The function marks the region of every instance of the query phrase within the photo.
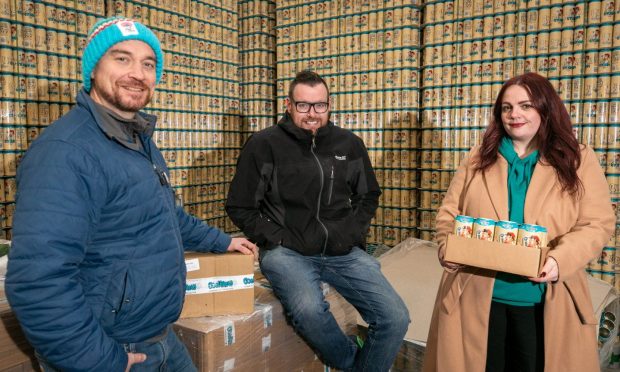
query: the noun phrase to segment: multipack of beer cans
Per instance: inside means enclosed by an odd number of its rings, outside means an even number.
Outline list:
[[[539,225],[531,224],[519,223],[511,221],[498,221],[486,218],[476,218],[464,215],[457,215],[455,219],[454,234],[461,237],[471,238],[488,241],[493,241],[506,244],[519,245],[527,247],[539,248],[547,246],[547,228]]]

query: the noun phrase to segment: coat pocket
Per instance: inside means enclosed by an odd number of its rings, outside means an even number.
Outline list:
[[[101,324],[106,329],[111,329],[130,312],[130,306],[132,302],[128,299],[132,298],[130,281],[131,282],[129,269],[125,267],[111,278],[106,293],[101,316]]]
[[[577,314],[582,324],[596,325],[598,322],[594,315],[593,307],[589,290],[586,279],[583,275],[581,275],[563,282],[563,283],[574,305]]]

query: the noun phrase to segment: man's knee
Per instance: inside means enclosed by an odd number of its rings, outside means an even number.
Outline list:
[[[387,306],[382,309],[381,314],[378,318],[377,323],[378,326],[396,332],[406,332],[410,322],[410,317],[408,309],[400,298],[396,298],[394,301],[388,302]]]

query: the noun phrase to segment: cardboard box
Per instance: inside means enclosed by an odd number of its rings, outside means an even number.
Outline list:
[[[486,241],[477,239],[460,237],[450,233],[447,240],[445,258],[446,261],[521,275],[528,277],[536,277],[541,270],[549,250],[548,246],[541,249]]]
[[[256,284],[255,293],[255,310],[250,314],[181,319],[174,324],[175,332],[186,346],[198,370],[204,372],[225,371],[238,372],[253,371],[302,371],[309,372],[326,370],[324,365],[316,356],[313,350],[300,338],[289,324],[279,301],[274,295],[266,281],[259,280]],[[356,332],[356,310],[335,291],[325,288],[326,299],[330,304],[330,308],[339,324],[348,335]]]
[[[180,317],[182,318],[219,315],[251,313],[254,309],[254,256],[236,252],[223,254],[205,253],[189,253],[184,257],[187,269],[186,292],[184,305]]]

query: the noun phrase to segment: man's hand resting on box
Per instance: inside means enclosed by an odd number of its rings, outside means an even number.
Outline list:
[[[227,250],[230,252],[237,251],[247,255],[254,255],[255,259],[258,259],[258,248],[256,245],[245,238],[238,237],[236,238],[232,238],[231,242]]]

